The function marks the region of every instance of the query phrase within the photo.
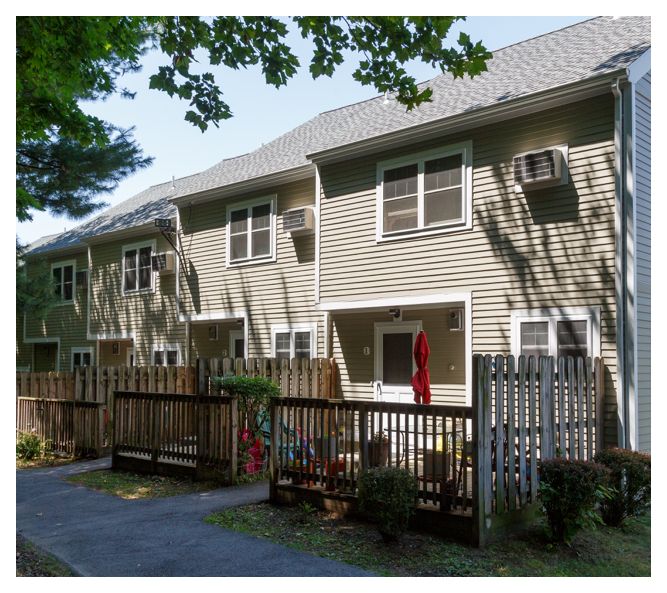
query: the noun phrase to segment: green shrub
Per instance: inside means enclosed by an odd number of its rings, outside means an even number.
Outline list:
[[[29,461],[37,458],[41,456],[44,449],[44,445],[38,435],[31,433],[20,432],[16,441],[16,458]]]
[[[360,477],[358,485],[358,498],[360,510],[368,514],[371,519],[377,522],[380,533],[385,541],[397,540],[407,528],[409,520],[415,511],[418,493],[418,487],[414,475],[407,470],[393,467],[377,467],[366,470]]]
[[[580,461],[570,461],[563,459],[554,459],[541,462],[539,492],[543,511],[546,516],[553,539],[560,542],[569,542],[579,529],[594,526],[601,521],[595,507],[606,495],[605,485],[609,476],[609,470],[603,466],[592,462]]]
[[[610,496],[604,499],[600,506],[601,515],[605,523],[611,526],[620,526],[626,518],[639,515],[646,511],[650,505],[651,491],[651,459],[649,454],[614,448],[598,452],[595,457],[596,462],[605,466],[610,470],[609,482]]]

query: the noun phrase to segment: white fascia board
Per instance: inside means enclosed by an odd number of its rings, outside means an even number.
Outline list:
[[[303,165],[257,177],[252,178],[233,183],[170,198],[167,200],[179,207],[198,204],[231,196],[238,197],[243,194],[258,190],[270,189],[283,184],[308,178],[315,175],[315,168],[313,164],[309,163]]]
[[[247,311],[213,311],[208,313],[194,314],[179,314],[178,318],[180,322],[200,322],[217,321],[247,319],[248,315]]]
[[[86,338],[90,341],[99,341],[97,340],[110,341],[112,340],[117,341],[131,340],[136,343],[136,332],[132,331],[133,332],[110,332],[104,333],[104,332],[95,334],[89,333]]]
[[[317,310],[328,312],[358,312],[369,311],[391,307],[405,307],[444,306],[455,303],[466,302],[470,300],[470,293],[467,292],[463,293],[444,293],[396,297],[389,297],[376,299],[322,302],[316,306]]]
[[[651,50],[650,48],[645,52],[627,68],[627,77],[630,83],[633,84],[637,83],[641,78],[651,70]]]

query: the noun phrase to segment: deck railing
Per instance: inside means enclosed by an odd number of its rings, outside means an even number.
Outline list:
[[[466,511],[471,507],[471,476],[469,472],[470,451],[467,445],[472,417],[472,408],[463,406],[425,405],[305,398],[277,398],[272,401],[271,411],[272,427],[280,427],[272,432],[272,483],[289,482],[295,484],[321,486],[326,489],[354,494],[360,473],[372,466],[402,467],[413,473],[419,485],[419,498],[425,504],[442,508]]]
[[[115,392],[114,397],[114,415],[112,464],[114,468],[135,470],[161,474],[180,473],[198,478],[215,478],[228,483],[235,483],[237,468],[237,398],[223,396],[195,396],[184,394],[169,394],[134,392]]]

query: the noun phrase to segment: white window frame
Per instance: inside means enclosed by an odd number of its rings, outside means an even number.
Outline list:
[[[181,350],[180,345],[171,343],[173,344],[154,344],[151,349],[151,366],[171,366],[167,364],[167,350],[175,350],[177,353],[177,361],[175,366],[180,366],[182,363],[182,354]],[[156,351],[164,351],[164,357],[162,365],[156,365],[154,355]]]
[[[75,354],[86,354],[86,353],[90,354],[90,366],[94,366],[94,347],[73,347],[71,350],[71,367],[72,373],[75,369],[74,362],[74,358]]]
[[[376,192],[376,242],[382,242],[414,237],[449,233],[472,229],[472,171],[473,167],[472,152],[473,145],[471,140],[464,142],[383,161],[377,163]],[[424,170],[425,162],[461,153],[463,170],[462,177],[462,197],[464,201],[462,209],[462,220],[444,223],[438,225],[424,226]],[[383,210],[384,204],[383,195],[384,171],[414,164],[418,166],[418,188],[417,192],[418,204],[418,224],[417,228],[384,233],[383,228]]]
[[[531,323],[540,322],[547,322],[549,335],[549,355],[556,357],[558,352],[557,337],[557,322],[562,321],[587,321],[587,348],[589,357],[600,357],[600,307],[567,307],[565,308],[558,308],[523,310],[516,310],[511,313],[512,339],[512,353],[516,356],[521,355],[521,324],[525,322]]]
[[[64,275],[62,270],[68,266],[72,266],[73,271],[72,274],[72,299],[66,300],[63,298],[56,303],[56,306],[61,305],[70,305],[75,303],[76,299],[76,260],[68,260],[66,261],[55,262],[51,264],[51,278],[53,278],[53,271],[57,268],[61,268],[61,298],[64,294]]]
[[[121,280],[122,292],[124,296],[145,293],[150,293],[155,291],[155,272],[153,272],[151,266],[151,286],[147,288],[126,289],[125,284],[125,255],[127,251],[133,250],[137,250],[137,287],[139,283],[139,266],[138,268],[139,249],[147,247],[151,247],[151,257],[156,254],[156,240],[151,240],[123,245],[122,248],[121,271]]]
[[[310,331],[310,358],[318,358],[317,343],[317,323],[310,324],[271,325],[271,357],[276,358],[276,335],[280,333],[290,333],[290,360],[295,357],[295,333]]]
[[[226,242],[226,267],[228,268],[276,261],[276,246],[277,238],[276,234],[277,206],[277,194],[274,194],[228,205],[226,209],[226,224],[225,228]],[[231,261],[231,237],[230,233],[231,225],[231,213],[235,211],[246,209],[250,214],[253,207],[270,204],[270,223],[269,227],[270,233],[270,253],[265,255],[252,257],[252,246],[250,238],[252,234],[251,217],[248,218],[249,224],[246,232],[247,236],[247,258]]]

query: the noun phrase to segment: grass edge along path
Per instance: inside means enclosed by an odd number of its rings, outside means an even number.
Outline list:
[[[578,533],[571,546],[550,544],[546,539],[544,522],[540,521],[524,534],[480,549],[473,548],[424,533],[407,532],[397,544],[384,544],[374,525],[350,519],[339,519],[330,513],[319,511],[307,503],[294,507],[279,507],[264,503],[229,509],[208,516],[204,521],[225,528],[268,539],[274,542],[319,556],[355,565],[385,576],[650,576],[650,515],[631,520],[621,529],[603,527]]]
[[[188,478],[180,478],[141,474],[119,470],[104,469],[81,473],[67,477],[66,480],[71,483],[83,486],[128,500],[169,497],[213,490],[220,487],[219,483],[206,481],[194,481]]]
[[[78,576],[69,567],[62,563],[52,556],[42,551],[23,536],[18,533],[16,535],[16,577],[69,577]]]

